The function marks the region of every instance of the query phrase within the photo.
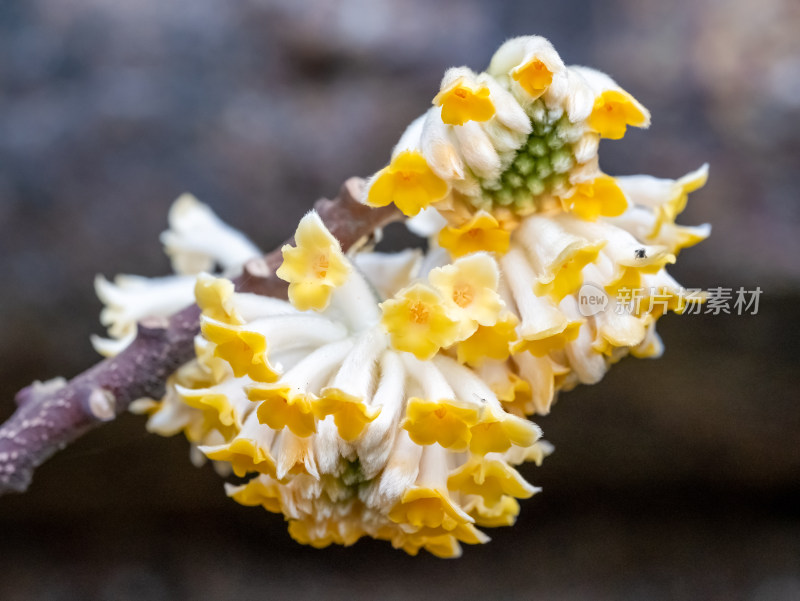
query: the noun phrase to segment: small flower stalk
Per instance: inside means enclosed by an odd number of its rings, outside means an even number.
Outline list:
[[[95,340],[98,350],[110,356],[126,346],[139,316],[165,313],[193,300],[203,309],[195,359],[172,374],[163,399],[137,401],[135,411],[148,414],[148,430],[164,435],[186,434],[195,462],[211,461],[220,473],[240,478],[225,490],[234,501],[284,515],[292,538],[317,547],[352,544],[364,536],[385,540],[413,555],[423,549],[443,558],[460,555],[461,546],[489,541],[482,529],[513,525],[523,500],[540,491],[516,470],[524,461],[538,464],[553,450],[529,416],[548,414],[560,391],[600,381],[610,366],[625,356],[656,357],[662,349],[654,324],[666,312],[686,309],[684,290],[666,271],[682,249],[704,240],[710,226],[687,227],[675,223],[690,193],[706,183],[706,166],[677,180],[603,174],[597,160],[600,139],[620,140],[630,127],[648,127],[651,116],[643,106],[605,74],[584,67],[566,67],[547,39],[531,36],[506,41],[481,74],[462,67],[447,70],[430,108],[403,133],[386,166],[370,178],[361,201],[376,208],[393,204],[407,217],[408,228],[428,239],[428,252],[345,252],[313,210],[302,219],[276,273],[288,283],[288,301],[235,291],[228,278],[259,251],[195,200],[178,199],[163,240],[178,275],[156,281],[122,276],[113,284],[99,278],[96,288],[107,306],[101,317],[112,338]],[[608,298],[607,310],[588,313],[581,307],[580,290],[590,284]],[[632,291],[647,291],[630,307]]]

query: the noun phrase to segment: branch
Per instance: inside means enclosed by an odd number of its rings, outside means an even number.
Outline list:
[[[126,411],[131,402],[142,397],[162,398],[168,375],[195,356],[193,340],[199,331],[199,307],[192,305],[168,318],[148,318],[139,322],[136,339],[117,356],[104,360],[68,382],[61,378],[42,383],[37,381],[16,394],[17,410],[0,428],[0,495],[12,492],[24,492],[30,484],[35,469],[55,453],[92,429]],[[401,217],[394,207],[372,209],[357,202],[364,182],[352,177],[342,187],[335,200],[320,199],[314,207],[345,251],[366,243],[377,229]],[[235,282],[238,290],[286,298],[287,284],[273,275],[283,259],[279,248],[264,257],[247,263],[243,273]]]

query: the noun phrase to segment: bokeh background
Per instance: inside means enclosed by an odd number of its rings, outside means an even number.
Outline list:
[[[495,0],[241,0],[3,0],[0,11],[0,419],[12,413],[14,392],[34,379],[75,375],[96,361],[87,336],[100,332],[91,281],[96,273],[164,274],[169,268],[158,243],[170,201],[189,190],[268,250],[283,240],[318,196],[335,194],[343,179],[380,169],[403,127],[429,104],[445,67],[464,64],[479,70],[505,37],[534,33],[548,36],[568,63],[588,64],[610,73],[653,112],[653,127],[601,145],[602,165],[611,174],[645,173],[674,178],[709,161],[710,184],[692,197],[682,223],[714,223],[710,240],[684,253],[672,272],[687,286],[763,289],[759,314],[747,316],[670,316],[659,322],[667,350],[661,361],[624,360],[600,384],[563,395],[550,416],[538,420],[557,450],[542,466],[523,473],[545,491],[525,503],[517,527],[491,531],[494,541],[453,561],[408,557],[383,543],[362,540],[354,548],[316,551],[291,542],[280,517],[229,502],[214,471],[190,466],[186,441],[146,435],[141,417],[126,416],[86,437],[41,468],[29,493],[0,499],[0,600],[132,599],[711,599],[792,600],[800,598],[800,381],[797,374],[800,327],[800,5],[794,0],[565,0],[554,2]]]

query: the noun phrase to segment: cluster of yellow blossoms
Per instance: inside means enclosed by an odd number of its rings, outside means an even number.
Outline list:
[[[623,137],[627,126],[648,126],[649,112],[605,75],[586,68],[566,67],[546,39],[524,36],[501,46],[486,72],[477,74],[465,68],[448,69],[431,109],[409,126],[395,149],[391,163],[368,181],[363,201],[375,207],[393,203],[409,218],[408,227],[429,239],[429,251],[345,253],[314,211],[303,218],[276,274],[289,283],[288,301],[235,292],[230,280],[206,274],[217,264],[228,277],[258,250],[191,198],[178,199],[164,240],[178,275],[153,282],[126,276],[115,283],[98,280],[98,291],[108,306],[102,316],[114,340],[95,340],[100,351],[110,355],[126,344],[138,317],[168,313],[194,297],[203,311],[195,358],[170,377],[164,400],[138,402],[135,409],[149,413],[148,429],[166,435],[185,432],[199,461],[211,459],[219,470],[249,480],[225,489],[238,502],[285,515],[293,538],[312,545],[349,544],[368,534],[414,554],[423,548],[438,556],[458,556],[461,544],[489,540],[478,528],[513,524],[520,507],[517,501],[538,492],[513,467],[525,461],[539,462],[552,450],[528,416],[547,413],[558,391],[600,380],[610,365],[628,353],[646,358],[662,352],[654,322],[667,310],[684,310],[684,290],[664,271],[681,249],[705,239],[710,228],[675,225],[689,193],[705,183],[705,167],[676,181],[643,176],[611,177],[598,170],[598,139]],[[603,311],[583,312],[578,292],[587,283],[602,291],[610,305]],[[633,307],[626,304],[631,290],[646,292]]]

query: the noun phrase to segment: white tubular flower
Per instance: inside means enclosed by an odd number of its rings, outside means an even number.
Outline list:
[[[459,398],[477,398],[481,404],[481,409],[477,423],[470,427],[470,450],[477,455],[484,455],[491,452],[503,452],[515,445],[526,447],[535,443],[541,437],[541,430],[533,423],[506,412],[490,387],[473,372],[447,356],[439,356],[433,362],[446,377]]]
[[[706,164],[676,180],[657,178],[646,175],[642,175],[621,177],[617,180],[620,186],[633,203],[646,209],[652,217],[647,221],[651,227],[647,233],[641,231],[641,237],[656,239],[660,236],[679,241],[688,241],[695,240],[697,235],[702,235],[709,226],[701,226],[699,230],[675,230],[675,218],[684,210],[688,200],[688,194],[704,186],[708,177],[708,165]],[[711,232],[706,232],[704,237],[695,241],[699,242]],[[637,218],[643,219],[641,212]]]
[[[452,128],[442,121],[440,110],[434,107],[430,109],[414,123],[420,121],[421,126],[416,132],[419,137],[416,143],[433,171],[442,179],[463,193],[478,193],[480,186],[477,178],[469,171],[464,158],[458,149],[456,138]]]
[[[95,292],[105,306],[100,315],[100,322],[108,328],[109,336],[122,342],[116,346],[113,341],[97,337],[92,340],[98,351],[107,356],[115,354],[132,341],[136,331],[136,324],[145,317],[166,317],[192,303],[195,278],[191,276],[169,276],[158,278],[149,278],[131,275],[117,275],[113,283],[99,275],[95,279]]]
[[[437,444],[455,451],[467,450],[471,437],[470,428],[478,422],[481,411],[480,399],[471,395],[457,396],[444,374],[433,363],[420,361],[404,354],[403,358],[413,386],[411,390],[402,427],[409,432],[411,439],[418,444],[423,445]]]
[[[537,357],[530,353],[522,353],[514,356],[511,363],[516,367],[517,375],[510,371],[511,376],[518,382],[525,383],[526,387],[516,384],[515,389],[506,406],[516,408],[523,415],[531,415],[535,413],[541,415],[547,415],[560,385],[559,377],[567,373],[569,369],[556,363],[551,356]]]
[[[171,259],[174,273],[194,275],[203,272],[213,272],[216,264],[229,276],[237,275],[244,263],[253,258],[261,257],[261,251],[240,232],[227,225],[206,205],[200,202],[191,194],[183,194],[173,204],[169,213],[169,221],[170,229],[160,235],[166,253]]]
[[[537,295],[547,294],[556,302],[560,302],[566,295],[576,292],[583,283],[581,273],[586,265],[596,260],[607,241],[600,237],[590,239],[576,235],[556,219],[542,216],[532,216],[522,222],[521,226],[515,233],[515,239],[525,251],[525,255],[536,277],[534,289]]]
[[[527,104],[546,94],[559,98],[563,96],[566,76],[564,63],[549,41],[539,36],[523,36],[508,40],[496,51],[490,62],[487,72],[512,91],[523,104]]]
[[[373,480],[379,475],[386,464],[394,445],[406,401],[406,374],[400,354],[386,350],[381,358],[379,368],[380,378],[377,382],[375,393],[372,398],[372,406],[379,415],[368,424],[364,433],[355,444],[355,450],[360,460],[364,476],[368,480]]]
[[[176,275],[157,278],[149,278],[131,275],[117,275],[112,282],[99,275],[95,279],[95,292],[105,306],[101,313],[100,322],[107,327],[110,338],[92,336],[92,344],[99,353],[105,356],[114,356],[128,346],[135,336],[137,322],[147,317],[168,317],[193,302],[196,275],[203,271],[212,272],[216,265],[230,276],[238,274],[246,261],[261,256],[261,252],[241,233],[222,222],[211,209],[190,195],[184,194],[173,203],[169,213],[169,229],[160,235],[165,251],[170,257]]]
[[[559,308],[558,304],[547,294],[536,295],[537,276],[521,248],[512,248],[503,258],[501,262],[502,270],[510,286],[514,305],[520,318],[520,324],[518,328],[519,339],[512,348],[513,352],[529,351],[537,356],[543,356],[554,350],[560,349],[570,340],[574,339],[582,320],[570,320]]]

